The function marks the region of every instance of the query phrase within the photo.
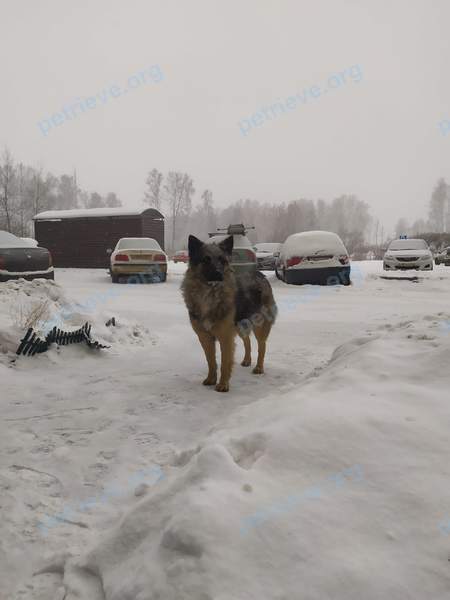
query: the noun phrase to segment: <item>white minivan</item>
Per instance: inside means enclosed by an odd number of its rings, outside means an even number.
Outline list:
[[[323,231],[308,231],[294,234],[288,237],[282,246],[276,264],[276,274],[278,278],[290,284],[350,285],[350,262],[348,252],[339,236],[333,232]]]

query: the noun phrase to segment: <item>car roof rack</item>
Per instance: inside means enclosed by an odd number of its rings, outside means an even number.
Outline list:
[[[251,229],[255,229],[255,226],[247,226],[243,224],[231,224],[224,228],[217,228],[217,231],[213,233],[208,233],[209,237],[212,237],[216,235],[220,235],[221,233],[225,233],[229,235],[246,235],[247,231]]]

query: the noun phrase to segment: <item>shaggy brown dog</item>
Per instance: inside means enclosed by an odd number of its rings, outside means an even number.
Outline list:
[[[193,236],[189,236],[189,266],[182,284],[182,291],[192,326],[198,337],[205,353],[208,365],[208,374],[203,385],[215,385],[216,391],[228,392],[234,357],[234,338],[237,333],[244,341],[245,353],[242,366],[251,366],[251,347],[249,335],[252,329],[258,342],[258,358],[253,373],[261,375],[264,371],[264,359],[267,339],[276,316],[277,311],[270,284],[262,273],[258,271],[235,275],[230,263],[233,247],[233,237],[228,237],[219,244],[206,244]],[[219,341],[221,352],[221,370],[220,379],[217,385],[216,340]]]

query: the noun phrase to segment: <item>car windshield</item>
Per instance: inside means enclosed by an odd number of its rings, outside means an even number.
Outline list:
[[[253,250],[252,245],[247,237],[242,235],[234,234],[233,237],[233,249],[248,249]],[[211,237],[205,242],[208,244],[212,243],[219,244],[230,236],[220,234]]]
[[[254,250],[257,252],[262,253],[273,253],[278,251],[280,247],[280,243],[259,243],[254,246]]]
[[[406,240],[396,240],[390,243],[388,250],[425,250],[428,248],[426,241],[418,239],[413,239],[409,240],[405,239]]]
[[[151,238],[124,238],[119,241],[117,245],[117,249],[124,250],[122,249],[133,250],[143,249],[148,250],[161,250],[161,248],[157,241]]]

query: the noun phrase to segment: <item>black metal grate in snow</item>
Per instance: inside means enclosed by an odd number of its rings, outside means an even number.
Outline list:
[[[70,332],[66,332],[59,329],[56,326],[49,332],[44,340],[37,335],[32,328],[28,329],[16,352],[17,355],[34,355],[40,353],[46,352],[53,343],[61,345],[67,345],[85,342],[90,348],[97,349],[105,349],[110,347],[105,346],[91,339],[91,324],[85,323],[80,329]]]

